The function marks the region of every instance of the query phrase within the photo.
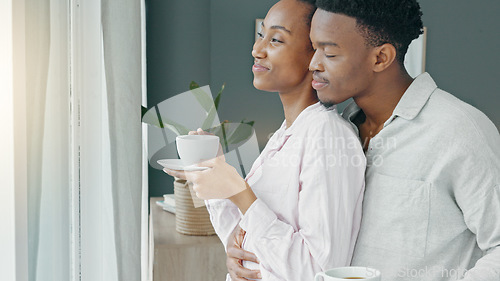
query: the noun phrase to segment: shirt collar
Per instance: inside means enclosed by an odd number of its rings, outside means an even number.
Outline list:
[[[283,123],[280,129],[280,130],[285,131],[283,132],[284,136],[289,136],[293,134],[296,130],[301,130],[304,125],[303,123],[307,121],[307,117],[311,112],[321,110],[335,110],[336,108],[335,106],[331,107],[332,108],[327,109],[323,107],[320,102],[311,105],[306,108],[300,113],[292,124],[289,128],[286,128],[286,119]]]
[[[309,106],[302,111],[297,117],[290,127],[286,129],[286,119],[282,124],[280,128],[276,131],[266,145],[266,155],[261,157],[270,158],[285,145],[290,136],[294,134],[298,130],[303,130],[304,126],[307,126],[308,118],[307,118],[311,113],[315,111],[328,110],[335,110],[336,107],[326,109],[318,102]],[[260,155],[264,155],[264,152]]]
[[[399,116],[405,119],[409,120],[413,120],[420,112],[433,92],[437,87],[436,83],[427,72],[418,76],[412,83],[401,98],[393,112],[392,116]]]
[[[392,121],[397,116],[401,117],[408,120],[413,120],[420,112],[423,108],[433,92],[438,87],[429,74],[425,72],[416,77],[409,87],[405,92],[401,98],[393,112],[392,116],[388,119],[384,125],[384,127]],[[351,122],[354,117],[360,110],[360,109],[355,102],[351,102],[345,109],[342,114],[344,118]]]

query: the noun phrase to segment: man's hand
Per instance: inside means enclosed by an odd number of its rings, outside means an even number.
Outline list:
[[[226,265],[231,278],[234,281],[242,281],[250,279],[260,279],[262,278],[261,274],[259,270],[251,270],[246,268],[242,266],[242,261],[249,261],[259,263],[259,262],[255,254],[244,250],[241,248],[245,234],[245,231],[238,226],[237,226],[230,236],[227,245],[227,256]]]

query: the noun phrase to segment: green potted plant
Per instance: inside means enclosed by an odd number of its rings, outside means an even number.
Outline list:
[[[201,88],[196,82],[192,81],[189,86],[190,92],[206,113],[206,116],[201,126],[203,130],[218,136],[220,140],[224,153],[235,151],[242,172],[242,176],[246,178],[246,174],[238,147],[247,141],[252,135],[252,129],[254,121],[248,121],[243,120],[238,123],[231,123],[226,120],[213,127],[214,121],[217,115],[222,93],[226,85],[224,83],[213,101],[210,95]],[[176,178],[174,179],[174,189],[176,204],[176,228],[178,232],[190,235],[209,235],[216,234],[210,222],[208,212],[202,200],[196,198],[186,181]],[[149,109],[142,107],[142,120],[143,122],[161,129],[168,129],[176,135],[186,135],[190,131],[198,128],[189,128],[164,116],[163,117],[157,105]],[[164,143],[169,143],[166,139]],[[166,138],[165,133],[162,137]],[[148,114],[149,111],[154,114]],[[198,208],[195,206],[203,206]]]

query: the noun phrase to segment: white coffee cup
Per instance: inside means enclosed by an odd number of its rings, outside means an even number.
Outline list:
[[[176,144],[178,153],[184,165],[188,166],[202,161],[214,158],[217,156],[219,145],[219,137],[212,135],[183,135],[176,137]]]
[[[324,272],[317,273],[315,277],[314,281],[322,281],[320,280],[329,281],[337,281],[342,280],[344,281],[348,279],[354,279],[376,281],[381,281],[381,275],[380,271],[372,268],[364,267],[352,267],[341,267],[328,270]]]

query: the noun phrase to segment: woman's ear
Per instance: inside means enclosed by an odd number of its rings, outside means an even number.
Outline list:
[[[373,71],[376,72],[381,72],[386,69],[395,61],[396,57],[396,50],[394,46],[391,44],[387,43],[373,49],[373,54],[375,63],[373,66]]]

